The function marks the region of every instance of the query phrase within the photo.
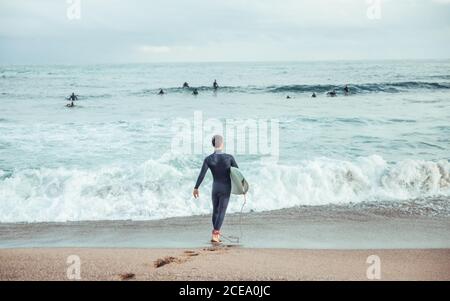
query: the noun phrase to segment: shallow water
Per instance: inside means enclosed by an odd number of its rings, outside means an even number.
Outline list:
[[[394,249],[417,248],[450,248],[450,219],[443,217],[432,217],[401,214],[396,209],[394,214],[382,215],[372,208],[365,211],[338,207],[331,208],[314,206],[291,209],[285,209],[261,213],[233,214],[227,216],[222,232],[223,245],[234,247],[255,248],[291,248],[314,249]],[[0,223],[0,248],[60,247],[125,248],[194,248],[210,246],[210,215],[175,218],[149,221],[104,221],[24,224],[18,223],[8,224]]]
[[[381,207],[393,202],[407,203],[411,210],[419,214],[448,216],[450,205],[450,61],[393,61],[361,62],[273,63],[159,64],[68,66],[1,66],[0,74],[0,222],[11,222],[103,220],[147,220],[209,213],[211,209],[209,198],[211,180],[209,175],[201,189],[202,198],[195,202],[190,196],[203,156],[207,154],[210,134],[204,133],[205,154],[189,154],[179,155],[171,153],[175,121],[181,118],[193,123],[195,112],[201,112],[203,119],[265,120],[276,119],[279,125],[279,158],[275,162],[263,154],[235,153],[236,159],[246,175],[251,186],[245,211],[275,210],[303,205],[364,204]],[[75,108],[66,108],[64,98],[73,91],[81,96]],[[195,97],[190,91],[179,88],[185,80],[193,87],[199,87],[200,94]],[[228,210],[235,213],[241,209],[240,199],[234,196]],[[215,94],[209,87],[215,78],[222,88]],[[325,97],[326,91],[338,88],[338,98]],[[341,91],[344,84],[349,84],[352,93],[345,97]],[[163,87],[168,93],[162,97],[155,94]],[[313,99],[309,96],[315,91],[319,96]]]

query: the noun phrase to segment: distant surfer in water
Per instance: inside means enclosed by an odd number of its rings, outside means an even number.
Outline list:
[[[74,101],[78,100],[77,94],[76,96],[74,93],[74,92],[68,97],[66,97],[66,100],[70,100],[72,102],[68,104],[66,104],[66,107],[74,107],[75,105],[74,106]]]
[[[213,89],[216,90],[220,87],[219,86],[216,80],[214,80],[213,85]]]
[[[197,88],[194,89],[192,94],[194,95],[198,95],[199,93]]]
[[[215,243],[220,243],[220,230],[223,223],[230,196],[231,190],[230,167],[234,167],[239,168],[233,156],[223,152],[223,148],[224,144],[223,137],[219,135],[215,135],[212,139],[212,144],[214,148],[214,153],[205,158],[192,195],[197,199],[199,196],[199,187],[203,180],[208,169],[210,169],[213,176],[212,195],[213,210],[212,219],[213,228],[211,241]]]
[[[72,102],[76,100],[78,100],[78,96],[74,94],[74,91],[70,96],[65,99],[67,100],[71,100]]]
[[[347,84],[344,88],[345,95],[348,95],[350,91],[349,90],[348,86]]]
[[[189,84],[186,82],[184,82],[183,87],[184,88],[189,88]]]
[[[331,97],[336,97],[337,95],[336,91],[335,90],[334,88],[332,91],[328,92],[327,93],[328,96]]]
[[[315,92],[314,91],[311,97],[313,98],[316,98],[317,97]]]
[[[159,95],[163,95],[166,93],[162,90],[164,89],[160,89],[159,93],[157,94]]]

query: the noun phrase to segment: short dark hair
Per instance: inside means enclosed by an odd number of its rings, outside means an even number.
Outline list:
[[[212,139],[212,146],[215,147],[216,147],[216,138],[220,144],[223,144],[223,137],[219,135],[214,135]]]

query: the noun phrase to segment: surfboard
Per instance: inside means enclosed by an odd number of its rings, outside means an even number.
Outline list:
[[[237,195],[239,195],[246,194],[249,189],[249,185],[245,178],[239,169],[231,166],[230,171],[230,175],[232,187],[231,193]]]

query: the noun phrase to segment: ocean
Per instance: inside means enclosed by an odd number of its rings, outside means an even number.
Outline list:
[[[354,61],[243,63],[188,63],[97,65],[0,66],[0,223],[68,222],[117,220],[152,221],[175,217],[191,217],[210,213],[212,206],[209,197],[212,179],[209,173],[200,189],[201,198],[195,201],[191,195],[203,158],[213,150],[208,146],[212,132],[202,132],[200,137],[186,131],[181,134],[191,144],[185,153],[173,152],[173,141],[177,135],[176,122],[180,120],[193,127],[197,116],[224,124],[228,121],[274,122],[278,135],[270,141],[274,146],[269,153],[231,150],[251,186],[243,212],[265,213],[313,208],[356,208],[384,215],[403,214],[424,217],[436,216],[447,220],[450,215],[450,60],[428,61]],[[242,196],[232,196],[228,213],[236,213],[241,210]],[[73,92],[79,96],[73,108],[67,108],[65,98]],[[336,88],[337,97],[327,97],[326,92]],[[210,87],[216,78],[220,87],[216,92]],[[192,151],[198,143],[202,145],[201,152]],[[191,85],[190,89],[180,88],[185,81]],[[350,90],[349,96],[342,92],[346,84]],[[192,88],[198,88],[199,96],[192,95]],[[166,95],[157,95],[160,88],[165,89]]]

